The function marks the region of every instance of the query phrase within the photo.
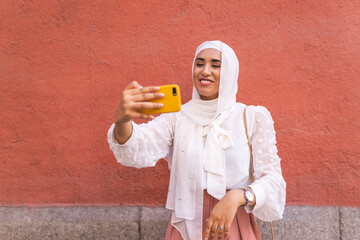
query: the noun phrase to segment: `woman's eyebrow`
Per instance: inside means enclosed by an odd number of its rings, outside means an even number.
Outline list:
[[[211,62],[217,62],[221,63],[221,60],[217,59],[211,59]],[[203,58],[197,58],[196,61],[200,60],[201,61],[205,61],[205,59]]]
[[[211,62],[217,62],[221,63],[221,60],[217,59],[211,59]]]

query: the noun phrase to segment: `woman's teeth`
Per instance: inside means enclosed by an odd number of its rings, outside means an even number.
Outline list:
[[[206,80],[199,80],[203,83],[212,83],[212,81]]]

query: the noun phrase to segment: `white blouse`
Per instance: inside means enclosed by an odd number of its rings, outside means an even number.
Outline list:
[[[233,147],[229,149],[225,150],[226,168],[226,189],[235,189],[247,187],[251,187],[256,197],[256,205],[253,207],[244,207],[248,213],[252,212],[256,217],[264,221],[271,221],[281,219],[282,217],[285,205],[285,194],[286,184],[282,176],[280,161],[277,151],[274,124],[270,113],[265,107],[259,106],[251,106],[247,107],[247,126],[253,150],[254,168],[254,173],[255,181],[250,183],[249,175],[250,155],[244,125],[243,116],[244,104],[237,103],[235,108],[222,124],[223,128],[232,129],[229,133],[233,141]],[[113,152],[118,162],[125,166],[140,168],[145,167],[151,167],[155,165],[159,159],[164,158],[168,161],[168,165],[171,172],[169,189],[167,203],[167,208],[174,210],[171,202],[175,195],[176,190],[176,186],[171,186],[172,178],[176,178],[176,169],[172,169],[171,157],[173,144],[175,134],[177,134],[177,121],[182,111],[175,113],[162,114],[149,123],[137,125],[132,121],[133,129],[132,135],[125,144],[119,144],[116,140],[114,134],[115,123],[110,128],[107,135],[110,148]],[[195,180],[204,179],[204,169],[198,173],[180,172],[181,177]],[[196,237],[192,237],[191,231],[184,233],[186,227],[177,227],[183,236],[189,235],[184,239],[199,239]],[[197,209],[195,215],[199,216],[202,212],[202,207]],[[203,189],[206,189],[206,181],[203,181]],[[198,147],[204,147],[202,144]]]

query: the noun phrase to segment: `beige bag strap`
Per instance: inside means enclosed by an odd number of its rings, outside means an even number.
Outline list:
[[[251,183],[255,181],[254,172],[253,160],[252,145],[251,145],[249,137],[247,128],[246,115],[246,110],[247,106],[245,106],[243,113],[244,124],[246,136],[247,137],[247,141],[250,152],[250,175]],[[257,217],[257,222],[260,239],[261,240],[261,234],[260,221]],[[270,224],[272,235],[272,239],[275,240],[274,232],[273,227],[273,225],[271,221]]]

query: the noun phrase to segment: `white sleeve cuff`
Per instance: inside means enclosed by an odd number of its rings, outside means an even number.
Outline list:
[[[123,144],[118,143],[118,142],[115,137],[114,129],[115,127],[115,123],[113,123],[108,131],[107,135],[108,139],[108,142],[110,146],[125,147],[130,147],[134,145],[135,141],[134,133],[136,130],[137,125],[132,122],[134,121],[131,121],[132,127],[132,132],[130,138]]]
[[[247,213],[250,213],[259,209],[265,204],[266,200],[266,193],[262,185],[258,183],[254,182],[249,186],[252,190],[256,198],[256,202],[255,206],[246,206],[244,207]]]

